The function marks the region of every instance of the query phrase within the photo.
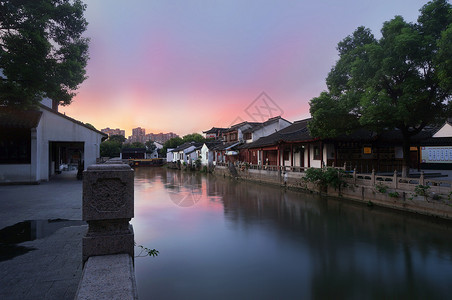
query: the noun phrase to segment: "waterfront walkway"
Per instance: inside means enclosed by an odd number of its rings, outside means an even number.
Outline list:
[[[82,221],[82,181],[75,180],[75,173],[56,175],[50,182],[44,182],[39,185],[24,185],[0,186],[0,238],[4,241],[0,245],[0,299],[73,299],[75,295],[82,271],[82,255],[81,242],[88,226]]]

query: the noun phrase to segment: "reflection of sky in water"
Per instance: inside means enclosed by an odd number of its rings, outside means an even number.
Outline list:
[[[417,298],[439,299],[449,297],[452,287],[449,283],[452,276],[452,226],[422,218],[330,199],[321,199],[315,196],[262,185],[160,168],[142,168],[135,171],[135,217],[133,221],[136,243],[161,251],[157,258],[137,258],[135,264],[140,298],[173,299],[270,299],[345,298],[349,299],[384,298],[412,299]],[[179,199],[184,199],[191,205],[177,205]]]

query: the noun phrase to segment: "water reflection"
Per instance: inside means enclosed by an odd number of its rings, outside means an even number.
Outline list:
[[[8,260],[20,255],[26,254],[28,251],[36,250],[32,247],[27,247],[19,244],[28,241],[44,238],[53,234],[59,229],[64,227],[86,225],[84,221],[60,219],[51,219],[47,220],[29,220],[17,223],[13,225],[0,229],[0,261]]]
[[[313,298],[378,299],[383,298],[412,299],[419,298],[438,299],[448,297],[452,291],[452,287],[449,283],[452,275],[452,230],[450,223],[436,222],[428,219],[381,209],[368,207],[334,199],[323,199],[313,195],[289,191],[269,186],[237,181],[211,176],[161,169],[136,169],[136,210],[146,206],[146,213],[135,216],[135,230],[142,244],[150,243],[162,253],[157,259],[145,261],[136,265],[140,297],[150,297],[170,299],[232,299],[274,299]],[[145,192],[147,183],[153,187],[152,192]],[[190,206],[173,204],[188,202]],[[184,198],[182,202],[174,201]]]

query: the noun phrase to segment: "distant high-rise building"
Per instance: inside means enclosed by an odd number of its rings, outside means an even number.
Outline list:
[[[114,129],[110,129],[108,126],[107,128],[101,129],[101,132],[108,134],[109,136],[114,135],[121,135],[125,137],[125,130],[122,130],[118,128]]]
[[[140,127],[138,127],[132,129],[132,136],[130,137],[130,141],[131,143],[135,142],[139,142],[144,144],[146,142],[146,138],[145,129]]]
[[[179,136],[176,134],[171,132],[169,133],[161,133],[155,134],[157,133],[152,133],[146,134],[146,141],[150,140],[153,141],[163,144],[170,139]]]

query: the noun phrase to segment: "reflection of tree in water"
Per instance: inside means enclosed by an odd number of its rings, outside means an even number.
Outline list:
[[[178,206],[183,207],[189,207],[194,205],[201,199],[202,193],[202,179],[199,173],[170,172],[167,176],[165,186],[169,195],[171,200]]]
[[[452,229],[450,223],[435,222],[430,219],[377,208],[370,209],[362,205],[353,204],[344,200],[322,199],[316,196],[248,183],[236,183],[226,182],[223,187],[224,213],[233,226],[242,227],[252,226],[260,220],[265,220],[280,239],[284,239],[284,243],[301,243],[309,249],[311,264],[311,296],[315,299],[411,298],[434,299],[444,297],[452,292],[452,287],[448,282],[452,275],[452,268],[445,274],[432,273],[436,266],[446,263],[442,273],[452,260]]]

